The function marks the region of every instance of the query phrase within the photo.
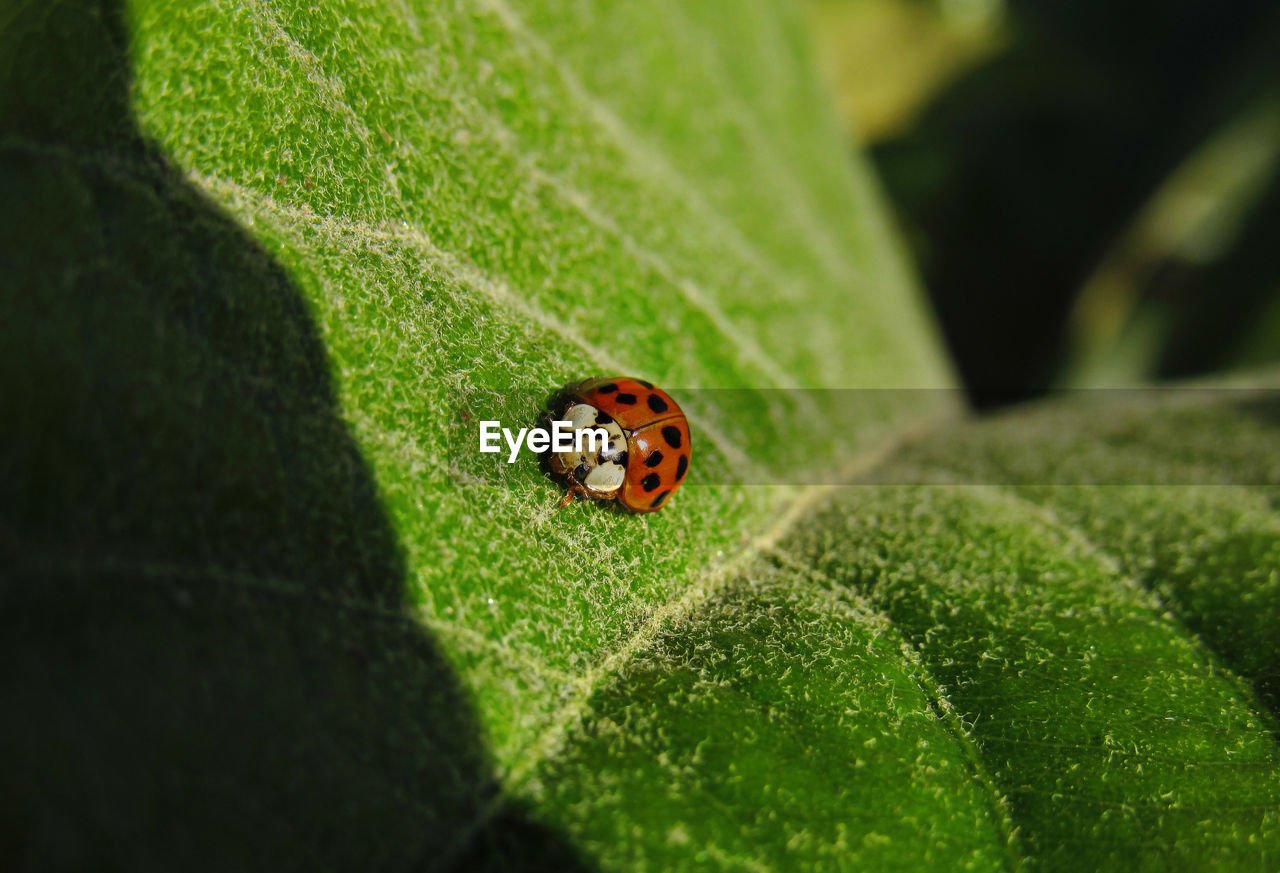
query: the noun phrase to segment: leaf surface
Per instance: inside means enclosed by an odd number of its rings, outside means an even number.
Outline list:
[[[981,869],[1164,866],[1264,869],[1277,858],[1275,700],[1274,421],[1231,407],[1139,436],[1099,434],[1072,408],[961,427],[947,367],[864,164],[850,161],[814,80],[796,12],[785,5],[578,2],[116,3],[17,4],[3,24],[0,140],[6,334],[0,353],[5,570],[0,632],[7,660],[0,745],[19,752],[0,778],[10,818],[2,839],[28,867],[472,869]],[[605,372],[653,379],[686,403],[697,447],[689,481],[663,513],[637,518],[578,503],[557,513],[558,490],[527,453],[514,464],[476,451],[480,419],[528,427],[560,384]],[[1062,456],[1048,434],[1082,450],[1082,481],[1113,468],[1250,470],[1251,488],[1049,490],[1037,461]],[[779,451],[841,481],[854,474],[879,484],[747,486]],[[833,394],[703,389],[937,388],[885,393],[851,425]],[[1007,489],[892,484],[934,471]],[[890,447],[930,431],[889,461]]]

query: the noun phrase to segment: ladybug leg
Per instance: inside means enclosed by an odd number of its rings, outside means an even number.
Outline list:
[[[561,510],[567,507],[572,501],[575,493],[571,490],[566,490],[563,496],[557,506],[557,510]]]

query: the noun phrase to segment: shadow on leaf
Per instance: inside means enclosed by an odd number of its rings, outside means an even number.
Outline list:
[[[57,4],[18,3],[0,24],[0,291],[5,318],[0,333],[0,637],[5,668],[0,686],[0,741],[8,761],[0,770],[0,853],[13,869],[403,869],[427,867],[499,799],[499,789],[463,689],[405,601],[406,569],[373,479],[338,410],[325,349],[302,296],[263,248],[187,182],[140,133],[129,108],[128,39],[119,4],[79,0]],[[574,869],[584,865],[567,841],[510,807],[469,847],[468,868]]]

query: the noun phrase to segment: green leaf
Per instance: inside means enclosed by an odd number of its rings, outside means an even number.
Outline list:
[[[765,0],[735,6],[479,0],[463,3],[27,2],[0,11],[0,224],[4,333],[0,346],[0,656],[0,740],[5,852],[29,868],[747,869],[1167,867],[1265,869],[1277,858],[1275,492],[1116,486],[1062,492],[1041,486],[1064,446],[1080,449],[1083,481],[1146,463],[1151,478],[1207,468],[1274,484],[1273,421],[1229,407],[1099,437],[1092,413],[1052,409],[1024,419],[938,427],[956,412],[949,373],[864,165],[850,163],[811,71],[797,11]],[[689,482],[662,513],[637,518],[579,503],[557,512],[558,490],[527,454],[515,464],[476,452],[479,419],[531,425],[558,385],[601,372],[650,377],[686,403],[697,447]],[[893,483],[944,474],[1013,490],[932,485],[749,485],[774,457]],[[881,393],[852,421],[837,392],[693,390],[860,388],[937,388]],[[933,435],[885,465],[888,448],[932,428]]]
[[[829,500],[767,550],[768,562],[730,582],[703,606],[673,616],[593,696],[561,750],[544,764],[536,795],[610,869],[667,869],[702,861],[726,868],[875,869],[1267,869],[1280,849],[1280,756],[1276,748],[1275,691],[1280,674],[1280,556],[1273,486],[1113,483],[1274,481],[1274,395],[1205,390],[1194,401],[1124,402],[1102,408],[1080,400],[952,429],[908,446],[853,487],[833,489]],[[1270,473],[1242,471],[1246,457]]]

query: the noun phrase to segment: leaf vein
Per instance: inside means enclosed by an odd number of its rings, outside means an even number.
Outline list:
[[[441,855],[435,869],[447,869],[503,807],[510,796],[521,790],[537,767],[559,755],[565,747],[574,728],[588,714],[590,699],[608,678],[623,668],[657,639],[667,622],[689,615],[705,603],[754,560],[766,554],[801,520],[834,495],[839,488],[878,466],[902,445],[928,430],[927,425],[918,425],[888,439],[852,460],[834,483],[803,486],[779,512],[771,524],[731,555],[711,565],[678,595],[656,606],[633,635],[574,680],[572,696],[551,715],[547,726],[506,771],[502,791]]]

